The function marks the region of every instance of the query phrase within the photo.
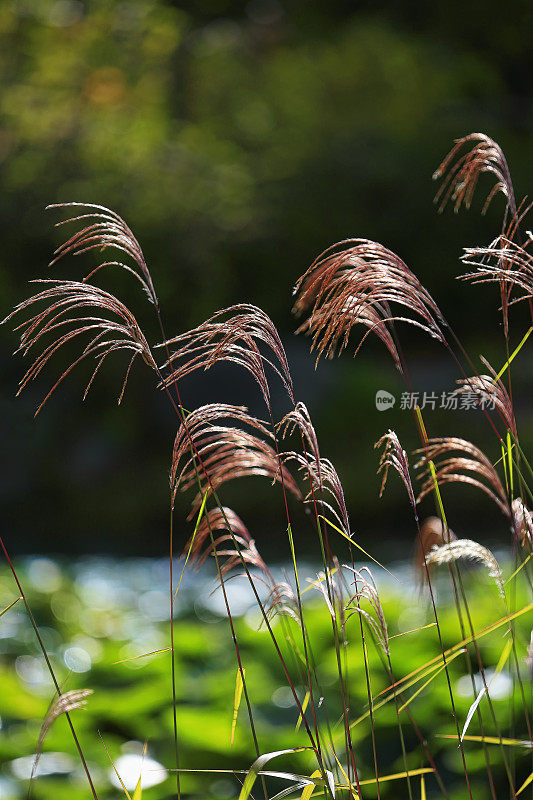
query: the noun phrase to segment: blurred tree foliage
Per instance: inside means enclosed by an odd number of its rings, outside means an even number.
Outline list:
[[[253,0],[247,3],[214,0],[174,3],[161,0],[5,0],[0,6],[0,217],[1,223],[0,276],[4,312],[23,296],[25,280],[40,275],[60,235],[51,226],[61,215],[42,212],[47,203],[75,200],[101,203],[119,211],[133,228],[151,265],[170,333],[195,324],[223,305],[246,300],[263,306],[287,337],[294,326],[289,315],[291,286],[315,255],[335,240],[351,236],[374,238],[397,250],[419,275],[463,334],[476,340],[487,319],[494,324],[497,315],[472,302],[472,289],[458,291],[453,279],[461,246],[490,240],[497,229],[502,206],[496,202],[485,220],[476,214],[439,218],[432,207],[431,173],[454,137],[479,128],[502,142],[521,197],[532,184],[529,32],[533,22],[533,7],[529,1],[428,3],[424,0],[347,3]],[[99,477],[116,473],[116,519],[106,504],[104,479],[100,509],[90,521],[91,528],[109,525],[119,541],[143,526],[159,528],[165,489],[153,492],[168,453],[168,427],[156,422],[141,445],[151,496],[131,502],[131,462],[123,441],[139,420],[131,408],[119,419],[97,389],[93,406],[82,415],[96,433],[75,452],[36,463],[37,445],[19,444],[12,476],[4,489],[23,529],[38,527],[36,513],[19,509],[25,492],[64,509],[55,521],[63,528],[73,508],[82,506],[90,468],[84,465],[77,495],[74,463],[95,461]],[[325,401],[350,420],[352,436],[367,431],[368,420],[353,408],[354,394],[345,368],[317,399],[316,414],[326,417]],[[75,394],[55,406],[68,438],[82,423],[71,409]],[[24,429],[29,405],[15,412],[8,401],[8,441]],[[318,392],[308,366],[302,368],[301,396],[305,399]],[[39,446],[51,445],[55,412],[51,412]],[[53,526],[44,510],[39,517],[45,537]],[[326,439],[338,440],[338,429],[324,421]],[[56,267],[56,274],[74,277],[76,265]],[[60,483],[71,485],[70,501],[61,501]],[[337,454],[348,463],[350,456],[339,441]],[[108,371],[102,380],[114,388],[115,376]],[[2,333],[7,353],[14,339]],[[61,533],[59,547],[68,547],[68,536]],[[153,413],[161,414],[157,401],[149,400]],[[14,377],[21,370],[19,361],[8,372]],[[496,307],[495,294],[486,293],[487,302]],[[306,348],[292,344],[300,360]],[[140,387],[132,391],[145,400]]]

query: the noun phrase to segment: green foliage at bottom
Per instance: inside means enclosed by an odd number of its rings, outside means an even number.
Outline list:
[[[98,561],[77,569],[64,569],[48,559],[36,559],[21,566],[21,576],[63,692],[79,688],[92,688],[86,707],[71,714],[100,798],[122,797],[124,792],[112,784],[112,769],[103,741],[132,796],[136,780],[131,764],[147,742],[144,799],[159,800],[176,796],[170,672],[169,625],[165,618],[165,586],[148,561],[114,565]],[[244,775],[224,771],[247,770],[256,758],[244,697],[240,704],[234,740],[230,745],[237,664],[227,619],[217,613],[208,595],[214,585],[205,576],[197,578],[205,604],[195,599],[194,579],[177,601],[174,631],[180,768],[182,796],[188,798],[237,798]],[[0,798],[10,800],[25,796],[40,728],[54,691],[21,601],[0,617]],[[299,714],[268,633],[261,626],[253,608],[234,620],[261,753],[309,745],[303,724],[296,730]],[[441,672],[401,713],[410,770],[428,766],[428,760],[408,716],[410,711],[453,799],[464,798],[464,773],[457,741],[444,737],[456,734],[445,673]],[[380,590],[389,631],[392,668],[398,680],[440,654],[427,591],[416,587],[409,569],[400,569],[400,583],[387,578]],[[91,796],[64,714],[54,722],[46,738],[31,791],[35,800],[80,800]],[[530,610],[515,619],[516,650],[491,685],[492,704],[502,736],[526,740],[523,700],[531,703],[531,672],[526,660],[533,615]],[[337,741],[337,752],[343,753],[342,711],[330,617],[320,594],[311,589],[305,596],[305,616],[324,699],[319,709],[324,734]],[[404,770],[394,702],[378,706],[389,683],[382,656],[366,629],[379,773],[383,776]],[[346,687],[350,719],[357,720],[369,707],[358,617],[354,616],[348,622],[344,653],[349,681]],[[482,568],[464,572],[472,623],[477,633],[507,613],[502,599]],[[474,697],[466,656],[476,665],[476,651],[472,644],[448,666],[460,730]],[[445,648],[463,639],[446,572],[435,575],[440,625]],[[277,617],[273,626],[291,675],[299,676],[301,637],[295,621]],[[474,796],[479,800],[490,797],[485,756],[480,742],[465,741],[465,753]],[[360,781],[372,779],[374,772],[369,721],[367,717],[351,728]],[[489,679],[507,642],[505,625],[476,642]],[[267,768],[309,775],[317,766],[306,749],[271,760]],[[525,747],[504,746],[518,788],[531,771],[531,754]],[[500,746],[486,745],[496,787],[507,785]],[[16,599],[16,590],[8,572],[0,574],[0,610]],[[380,784],[382,798],[408,797],[405,779]],[[497,734],[486,696],[479,704],[486,737]],[[529,602],[519,581],[510,593],[511,609],[520,610]],[[433,775],[425,775],[427,798],[442,796]],[[267,779],[270,797],[290,785],[280,778]],[[407,689],[398,700],[403,704],[428,678]],[[469,737],[481,734],[476,714],[468,727]],[[421,797],[421,777],[411,779],[415,798]],[[377,797],[375,784],[362,786],[364,797]],[[239,595],[241,578],[229,583],[233,598]],[[295,676],[297,693],[303,701],[306,687]],[[138,659],[134,656],[159,650],[164,651]],[[516,679],[518,662],[523,686]],[[253,796],[262,796],[257,783]]]

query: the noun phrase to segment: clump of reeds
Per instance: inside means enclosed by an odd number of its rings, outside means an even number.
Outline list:
[[[513,623],[518,611],[509,607],[503,574],[492,552],[479,542],[455,537],[440,488],[452,483],[465,483],[489,497],[511,525],[518,566],[510,580],[522,571],[531,585],[532,520],[525,497],[533,497],[525,476],[533,473],[520,444],[511,383],[511,363],[530,334],[509,354],[510,307],[525,299],[533,310],[533,263],[530,251],[531,235],[520,230],[529,208],[524,202],[517,207],[509,169],[501,148],[488,136],[476,133],[460,138],[434,174],[443,181],[436,198],[442,209],[450,199],[456,209],[470,206],[479,178],[486,173],[494,178],[483,211],[499,193],[506,199],[501,233],[486,247],[467,248],[463,256],[470,281],[499,283],[507,360],[498,373],[483,359],[488,374],[468,376],[462,368],[457,393],[473,392],[481,407],[491,404],[504,427],[490,423],[497,437],[497,458],[485,454],[478,446],[458,436],[429,436],[420,409],[415,409],[419,490],[415,492],[407,453],[392,429],[378,440],[382,495],[391,468],[400,476],[413,512],[416,565],[428,587],[437,635],[434,658],[401,680],[394,677],[392,644],[376,580],[368,568],[357,563],[356,556],[362,549],[351,527],[341,479],[332,462],[321,454],[318,435],[306,405],[297,399],[283,342],[272,320],[258,307],[241,302],[219,311],[191,330],[167,337],[152,277],[140,246],[124,219],[102,206],[78,203],[60,205],[77,214],[58,224],[75,224],[78,229],[56,250],[52,264],[67,256],[113,251],[115,255],[95,266],[80,280],[47,280],[36,294],[21,302],[5,320],[19,320],[20,351],[32,360],[20,383],[20,391],[37,378],[63,348],[82,341],[80,352],[57,376],[37,412],[74,368],[93,359],[84,398],[107,357],[127,353],[119,396],[121,402],[133,364],[140,358],[154,374],[154,386],[165,392],[177,416],[170,466],[170,537],[169,550],[170,662],[177,796],[181,797],[180,717],[176,694],[174,612],[179,587],[174,580],[174,509],[177,492],[193,492],[189,521],[196,520],[183,552],[185,568],[213,560],[222,591],[237,665],[233,734],[241,695],[245,702],[256,760],[245,777],[239,800],[250,798],[258,780],[266,800],[273,794],[266,778],[274,774],[290,783],[278,796],[364,798],[369,780],[380,798],[386,791],[375,719],[382,706],[393,701],[403,767],[388,779],[402,782],[410,800],[415,797],[413,764],[423,763],[422,774],[431,773],[444,797],[450,796],[432,751],[430,732],[421,729],[409,704],[433,679],[407,698],[414,676],[428,677],[435,663],[446,678],[451,722],[456,733],[463,773],[461,795],[473,799],[471,773],[464,747],[465,730],[476,716],[490,795],[499,800],[488,745],[499,745],[505,773],[504,795],[517,796],[514,764],[508,758],[477,639],[484,631],[475,631],[459,563],[466,558],[487,566],[506,607],[506,625],[516,678],[523,696],[526,733],[533,740],[519,663],[531,665],[531,648],[520,656]],[[362,325],[363,333],[354,354],[372,332],[382,341],[410,389],[406,358],[400,343],[399,322],[414,326],[444,345],[460,365],[465,352],[433,298],[402,258],[381,244],[362,238],[347,238],[320,254],[296,282],[294,314],[307,316],[297,330],[310,335],[317,358],[337,355],[348,346],[350,335]],[[247,580],[298,714],[296,722],[314,759],[310,775],[265,770],[270,759],[303,749],[296,738],[294,748],[272,752],[258,728],[253,699],[248,690],[245,662],[226,586],[237,575]],[[266,478],[280,491],[292,579],[277,581],[247,526],[222,498],[227,482],[242,478]],[[334,688],[325,692],[307,619],[291,517],[293,502],[303,503],[317,539],[322,568],[311,584],[321,593],[329,613],[328,635],[335,653],[336,680]],[[242,406],[211,403],[186,412],[179,389],[190,374],[226,362],[239,366],[255,381],[266,408],[266,419],[259,419]],[[162,342],[153,345],[127,306],[96,283],[113,266],[123,270],[138,282],[154,307]],[[89,690],[63,694],[15,570],[11,568],[58,693],[43,724],[38,749],[56,716],[66,714],[95,799],[97,792],[69,714],[82,706]],[[445,646],[430,567],[448,566],[457,611],[460,639],[452,648]],[[472,680],[473,702],[462,732],[448,664],[462,655]],[[367,708],[357,708],[349,661],[355,648],[364,667]],[[373,778],[363,780],[364,760],[360,735],[354,740],[353,729],[364,721],[371,746]],[[281,380],[290,408],[279,420],[273,416],[270,380]],[[481,712],[474,672],[481,674],[490,714],[491,736],[486,735],[487,714]],[[420,523],[418,508],[432,496],[436,513]],[[380,660],[377,668],[368,654],[372,642]],[[376,695],[374,686],[385,681],[388,688]],[[460,357],[455,355],[450,342],[459,343]]]

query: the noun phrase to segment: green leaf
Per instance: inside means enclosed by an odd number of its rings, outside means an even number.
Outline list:
[[[503,374],[519,352],[527,340],[533,330],[533,327],[530,327],[518,345],[508,359],[504,364],[501,369],[496,376],[496,380],[500,379]]]
[[[533,781],[533,772],[532,772],[517,792],[517,796],[519,794],[530,785]]]
[[[366,556],[383,569],[396,580],[400,583],[402,582],[382,564],[378,561],[349,536],[336,525],[328,519],[322,515],[317,515],[322,519],[346,539],[353,545],[366,555]]]
[[[279,756],[291,753],[301,752],[310,748],[300,747],[298,748],[293,748],[266,753],[258,757],[251,766],[245,778],[238,800],[248,800],[254,785],[256,778],[266,764],[271,760]]]
[[[490,689],[491,684],[500,673],[507,661],[512,648],[513,642],[512,638],[509,638],[505,644],[495,671],[488,685],[484,685],[478,694],[471,706],[467,715],[460,739],[462,742],[472,718],[482,698]]]
[[[243,679],[245,679],[245,669],[238,667],[237,669],[235,689],[233,713],[231,732],[231,745],[233,745],[238,713],[243,691]]]

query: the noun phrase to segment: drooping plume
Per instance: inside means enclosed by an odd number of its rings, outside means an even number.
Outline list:
[[[508,307],[526,299],[530,305],[533,297],[533,255],[530,250],[532,241],[530,236],[525,242],[517,242],[517,223],[513,220],[513,226],[496,238],[487,247],[471,247],[465,248],[461,261],[471,270],[459,277],[464,280],[470,280],[473,284],[492,283],[499,283],[505,332],[508,336]],[[514,289],[518,291],[517,295],[511,299],[511,295]],[[529,206],[524,213],[529,212]]]
[[[170,478],[174,498],[178,489],[185,491],[199,482],[201,487],[193,501],[191,515],[200,507],[205,492],[217,491],[220,486],[226,482],[240,477],[263,476],[273,481],[283,482],[286,488],[301,500],[301,494],[293,477],[285,465],[280,465],[275,449],[270,443],[274,439],[264,424],[249,414],[245,408],[226,404],[210,404],[200,407],[189,414],[179,427],[174,444]]]
[[[477,447],[468,441],[454,437],[430,438],[425,447],[416,451],[423,456],[415,466],[421,470],[419,476],[422,482],[421,490],[417,499],[417,503],[434,490],[436,480],[439,485],[454,482],[467,483],[480,489],[489,496],[506,516],[510,516],[509,506],[504,488],[498,474],[487,456]],[[431,469],[431,463],[434,464],[435,475]]]
[[[21,343],[18,349],[26,356],[30,351],[37,354],[20,382],[19,392],[38,376],[49,361],[63,346],[87,334],[89,340],[81,354],[64,370],[37,409],[37,413],[62,381],[76,365],[89,356],[93,356],[97,363],[85,390],[84,398],[104,360],[113,352],[128,351],[131,355],[117,402],[121,402],[132,365],[136,357],[140,356],[149,367],[156,368],[148,343],[134,316],[124,304],[111,294],[95,286],[82,282],[54,280],[39,280],[33,282],[43,284],[48,287],[20,303],[3,322],[9,321],[16,315],[29,310],[34,314],[17,326],[16,330],[21,331]]]
[[[454,209],[457,213],[462,203],[468,209],[470,207],[476,185],[481,174],[488,173],[494,176],[495,182],[486,199],[482,213],[485,213],[493,198],[499,191],[506,199],[506,208],[513,216],[516,212],[516,206],[513,187],[509,169],[503,152],[498,144],[484,133],[472,133],[456,140],[454,146],[441,163],[433,175],[434,179],[444,178],[434,201],[440,204],[439,211],[444,208],[450,198],[454,204]],[[463,150],[468,145],[469,149]]]
[[[229,573],[244,562],[259,571],[268,590],[265,605],[266,614],[270,620],[278,613],[290,616],[298,622],[296,599],[288,582],[276,582],[272,573],[258,551],[255,542],[241,518],[229,507],[216,507],[203,515],[194,537],[189,540],[184,550],[184,556],[190,551],[190,561],[200,567],[209,556],[216,556],[219,562],[221,578],[229,577]]]
[[[333,516],[336,522],[346,535],[350,536],[349,519],[342,484],[336,470],[331,461],[320,456],[318,439],[308,411],[305,405],[299,402],[292,411],[287,414],[278,425],[278,429],[283,438],[292,434],[296,429],[300,431],[304,445],[304,452],[288,451],[282,454],[282,459],[287,462],[294,461],[309,485],[309,489],[303,501],[307,504],[316,505],[319,510],[328,510]],[[327,501],[326,496],[330,498],[332,502]]]
[[[402,368],[393,330],[393,322],[405,322],[420,328],[444,343],[443,329],[444,321],[434,301],[405,263],[395,254],[380,244],[364,239],[350,239],[334,245],[319,256],[303,276],[298,279],[294,292],[297,298],[292,311],[298,316],[309,311],[308,319],[297,330],[313,337],[312,349],[317,351],[317,362],[323,354],[330,358],[347,347],[349,335],[354,326],[360,324],[367,329],[356,349],[356,354],[370,332],[375,333],[386,346],[401,372]],[[393,311],[390,304],[399,307],[398,311]]]
[[[32,766],[30,781],[32,781],[35,776],[39,760],[45,739],[50,731],[55,721],[64,714],[69,714],[76,710],[83,709],[86,707],[86,698],[93,694],[93,691],[89,689],[81,689],[79,690],[72,690],[55,697],[49,707],[40,729],[36,750]]]
[[[375,581],[369,567],[363,567],[359,570],[344,564],[344,568],[352,572],[354,579],[353,583],[355,590],[345,607],[348,619],[355,614],[361,615],[366,620],[385,653],[389,654],[388,630],[385,616]],[[362,608],[360,604],[364,599],[369,603],[374,615]]]
[[[242,522],[233,511],[230,518],[228,516],[229,527],[223,518],[217,522],[216,538],[207,545],[202,556],[199,560],[199,564],[203,563],[208,555],[215,556],[215,551],[220,564],[220,575],[224,577],[243,562],[261,571],[267,578],[271,579],[271,574],[256,547],[255,542]]]
[[[164,366],[162,371],[167,371],[164,383],[167,387],[198,369],[208,369],[217,363],[223,361],[235,363],[247,370],[254,378],[258,384],[268,407],[270,407],[270,393],[264,365],[271,367],[281,379],[290,397],[294,401],[292,381],[286,356],[280,337],[272,321],[261,309],[249,304],[238,304],[222,310],[218,312],[196,328],[166,341],[161,346],[172,348],[170,358]],[[262,352],[261,345],[268,351],[268,356]]]
[[[93,250],[103,251],[108,248],[116,250],[132,258],[133,266],[119,261],[105,261],[89,273],[82,281],[86,282],[100,269],[111,266],[117,266],[126,270],[138,279],[152,302],[157,306],[157,300],[151,276],[139,243],[126,223],[119,215],[107,208],[94,204],[70,202],[50,205],[48,209],[55,208],[80,209],[81,213],[66,220],[56,223],[56,227],[72,223],[82,222],[83,227],[55,250],[51,266],[67,255],[78,255]]]
[[[482,408],[493,408],[497,411],[504,422],[507,429],[511,430],[516,438],[517,433],[512,404],[508,393],[503,383],[485,358],[481,357],[482,361],[490,371],[491,375],[478,375],[458,380],[459,387],[453,394],[460,396],[473,394],[478,405]]]
[[[210,540],[210,533],[215,539],[215,534],[219,535],[223,531],[228,532],[228,529],[243,540],[251,538],[247,528],[238,515],[230,508],[224,506],[220,508],[216,507],[203,514],[195,534],[188,541],[184,549],[183,556],[190,552],[190,562],[200,567],[212,551],[212,544]]]
[[[492,552],[485,547],[476,542],[466,539],[459,539],[434,548],[426,557],[426,561],[429,566],[439,564],[449,564],[461,558],[477,561],[484,564],[488,568],[490,576],[494,578],[501,596],[505,596],[502,574],[498,563]]]
[[[408,456],[401,446],[397,435],[394,431],[390,430],[385,434],[375,443],[374,448],[384,447],[380,460],[377,473],[383,472],[380,490],[380,498],[382,495],[387,481],[389,469],[392,467],[399,475],[407,491],[411,505],[415,508],[416,503],[409,470]]]

